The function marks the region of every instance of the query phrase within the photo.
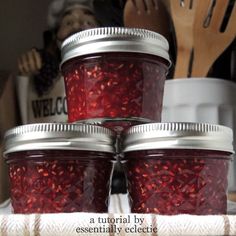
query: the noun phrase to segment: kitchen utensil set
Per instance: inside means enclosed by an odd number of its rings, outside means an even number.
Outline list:
[[[233,41],[236,35],[236,0],[153,0],[127,0],[124,11],[124,23],[126,27],[135,27],[144,28],[155,31],[167,37],[169,29],[168,24],[168,15],[166,13],[164,5],[168,6],[169,11],[174,25],[177,45],[177,55],[174,78],[199,77],[206,77],[212,66],[217,59]],[[221,26],[225,24],[225,28],[223,31]]]

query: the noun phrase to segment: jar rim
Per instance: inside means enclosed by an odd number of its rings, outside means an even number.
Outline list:
[[[160,57],[167,61],[169,67],[171,66],[171,62],[168,51],[169,49],[169,44],[165,37],[155,32],[149,30],[136,28],[116,27],[102,27],[98,28],[94,28],[85,30],[74,34],[69,37],[63,41],[61,48],[62,59],[61,66],[67,61],[75,57],[91,54],[105,52],[131,52],[148,54]]]
[[[38,123],[36,124],[31,124],[14,127],[6,132],[4,138],[4,157],[10,153],[22,151],[33,150],[76,150],[93,151],[97,151],[113,153],[115,152],[115,144],[116,138],[115,133],[111,130],[107,128],[96,125],[78,123],[74,124],[62,123]]]
[[[234,154],[233,143],[233,133],[231,128],[225,126],[205,123],[181,122],[170,122],[168,123],[152,123],[134,126],[125,131],[122,135],[123,136],[123,140],[121,144],[123,152],[127,152],[140,150],[163,149],[199,149],[219,151],[223,151],[228,152]]]

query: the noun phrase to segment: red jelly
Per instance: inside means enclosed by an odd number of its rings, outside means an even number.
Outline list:
[[[100,213],[108,211],[108,201],[110,181],[114,148],[114,136],[112,132],[105,128],[90,125],[46,124],[29,125],[21,126],[9,131],[6,135],[6,149],[5,154],[7,162],[9,165],[9,172],[11,188],[11,199],[14,213],[45,213],[68,212],[96,212]]]
[[[169,64],[168,47],[168,43],[163,37],[156,33],[145,30],[137,29],[115,28],[98,28],[81,32],[71,36],[63,43],[62,48],[63,61],[62,66],[62,72],[64,76],[66,90],[69,122],[83,121],[100,122],[106,126],[118,130],[134,124],[161,120],[161,115],[164,83]]]
[[[233,153],[232,144],[232,131],[228,128],[221,126],[205,124],[183,123],[155,123],[157,124],[140,125],[130,128],[125,135],[124,144],[124,157],[126,161],[126,174],[128,181],[128,188],[131,200],[131,211],[135,213],[151,213],[172,215],[175,214],[194,214],[198,215],[217,214],[226,214],[227,210],[227,179],[229,162]]]

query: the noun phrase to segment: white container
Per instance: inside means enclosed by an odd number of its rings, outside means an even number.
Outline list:
[[[208,78],[190,78],[184,79],[167,80],[165,84],[163,105],[162,118],[162,122],[203,122],[228,126],[233,129],[234,135],[234,148],[236,151],[236,83],[222,79]],[[236,192],[236,160],[234,159],[230,166],[229,177],[229,184],[228,188],[229,192]]]

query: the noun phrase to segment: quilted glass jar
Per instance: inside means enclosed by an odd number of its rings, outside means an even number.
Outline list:
[[[62,73],[64,77],[66,91],[69,122],[86,122],[102,124],[115,130],[119,131],[131,125],[149,122],[159,122],[161,117],[164,83],[170,62],[168,52],[169,45],[166,39],[162,36],[154,32],[142,29],[109,27],[90,29],[74,34],[64,41],[62,45]]]
[[[233,152],[232,139],[232,130],[226,127],[217,125],[192,123],[152,123],[154,124],[138,125],[131,128],[125,133],[123,144],[126,174],[128,181],[128,187],[131,203],[131,211],[135,213],[151,213],[172,215],[175,214],[194,214],[198,215],[225,214],[227,210],[227,178],[229,162]]]
[[[112,164],[114,149],[114,136],[113,132],[105,128],[91,125],[59,124],[47,123],[49,124],[36,124],[20,126],[8,131],[5,136],[5,155],[6,161],[9,166],[9,172],[11,192],[11,200],[14,213],[45,213],[68,212],[108,212],[108,198],[110,190],[110,178],[112,170]]]

